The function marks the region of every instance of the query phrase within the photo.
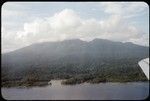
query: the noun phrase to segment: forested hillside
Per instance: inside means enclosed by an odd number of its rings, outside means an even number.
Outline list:
[[[101,39],[96,39],[90,42],[82,41],[78,39],[68,40],[57,42],[47,42],[34,44],[14,51],[9,53],[2,54],[2,63],[1,67],[2,73],[1,77],[2,81],[2,86],[8,87],[13,86],[25,86],[44,85],[52,79],[68,79],[61,84],[73,84],[85,82],[95,83],[104,82],[122,82],[139,81],[143,81],[147,80],[144,74],[141,69],[138,65],[138,63],[141,59],[149,57],[149,47],[140,46],[131,43],[127,43],[115,42],[107,40]]]

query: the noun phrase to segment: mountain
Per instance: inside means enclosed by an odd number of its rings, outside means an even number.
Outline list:
[[[79,59],[83,57],[89,56],[95,58],[131,58],[136,57],[147,58],[145,57],[149,56],[149,48],[147,47],[137,45],[130,43],[113,42],[108,40],[100,39],[96,39],[92,41],[88,42],[82,41],[78,39],[73,39],[75,40],[67,40],[59,42],[49,42],[34,44],[30,46],[25,47],[12,52],[8,53],[2,55],[2,61],[5,60],[13,62],[31,62],[36,60],[38,61],[39,59],[43,61],[50,61],[64,57],[69,57],[73,58],[78,57]]]
[[[46,42],[34,44],[8,53],[2,54],[2,74],[3,80],[10,79],[8,80],[13,79],[22,80],[28,74],[29,70],[35,71],[39,69],[38,74],[39,72],[42,76],[44,72],[46,76],[46,70],[52,71],[53,73],[47,71],[48,78],[55,78],[55,75],[50,75],[53,74],[57,73],[61,74],[56,76],[59,78],[60,75],[64,75],[63,76],[67,74],[72,76],[72,72],[76,72],[78,74],[84,74],[84,72],[91,70],[95,70],[99,68],[102,67],[107,67],[108,64],[113,66],[114,64],[119,62],[124,64],[125,63],[129,64],[126,62],[129,61],[134,64],[135,65],[140,60],[149,56],[149,47],[141,46],[131,43],[114,42],[109,40],[99,39],[95,39],[89,42],[83,41],[78,39],[75,39],[71,40],[67,40],[56,42]],[[13,75],[11,77],[7,76],[9,75]],[[93,69],[94,66],[96,69]],[[82,71],[83,73],[80,72]]]

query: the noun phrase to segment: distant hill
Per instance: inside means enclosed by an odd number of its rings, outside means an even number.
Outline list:
[[[72,40],[67,40],[56,42],[46,42],[34,44],[8,53],[2,54],[2,72],[3,80],[9,79],[23,79],[28,74],[29,70],[33,69],[34,70],[35,68],[35,71],[39,69],[38,73],[43,72],[43,73],[48,72],[51,77],[48,76],[47,78],[55,78],[55,75],[51,75],[56,73],[57,74],[56,79],[57,77],[59,78],[58,74],[57,69],[59,69],[59,74],[64,76],[65,75],[66,75],[68,71],[68,78],[72,77],[72,71],[74,71],[78,74],[83,74],[85,73],[79,73],[82,71],[86,72],[88,67],[90,71],[94,70],[94,71],[100,67],[106,67],[108,62],[105,61],[109,61],[109,65],[111,65],[110,63],[119,62],[122,60],[126,63],[128,64],[127,61],[131,60],[134,65],[141,59],[149,57],[149,47],[141,46],[131,43],[114,42],[112,41],[101,39],[95,39],[89,42],[83,41],[78,39],[74,39]],[[47,71],[48,70],[54,72],[52,73]],[[7,76],[11,74],[12,75],[11,77]],[[45,74],[40,74],[43,75],[47,75]],[[92,69],[92,67],[96,68]]]
[[[18,63],[18,62],[23,63],[31,62],[31,63],[36,60],[46,61],[50,61],[66,57],[69,58],[74,58],[78,57],[80,59],[81,57],[81,59],[88,56],[88,57],[97,58],[117,58],[115,59],[122,58],[132,58],[134,57],[145,58],[150,55],[149,54],[148,50],[150,49],[147,47],[136,45],[137,44],[127,43],[115,42],[107,40],[101,39],[96,39],[92,41],[88,42],[82,41],[78,39],[73,39],[75,40],[67,40],[59,42],[47,42],[35,44],[22,48],[12,52],[8,53],[2,55],[2,61],[4,61],[4,63],[6,59],[7,62]]]

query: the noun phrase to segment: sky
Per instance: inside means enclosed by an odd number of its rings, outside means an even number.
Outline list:
[[[71,39],[80,39],[86,41],[90,41],[96,38],[106,39],[114,41],[125,42],[132,42],[132,43],[144,46],[149,46],[149,5],[144,2],[6,2],[2,5],[1,22],[2,20],[1,32],[2,44],[1,42],[2,48],[2,53],[6,53],[35,43],[41,42],[54,41],[59,41]]]

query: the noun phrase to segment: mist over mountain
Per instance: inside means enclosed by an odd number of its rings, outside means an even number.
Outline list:
[[[56,78],[61,78],[61,76],[65,78],[70,78],[77,74],[86,74],[91,73],[96,74],[99,70],[104,71],[100,68],[113,68],[117,72],[121,71],[118,68],[119,71],[117,71],[116,67],[120,68],[128,68],[130,73],[132,73],[134,69],[136,72],[140,73],[140,71],[137,64],[140,59],[147,58],[149,55],[149,47],[141,46],[135,44],[129,43],[115,42],[107,40],[101,39],[95,39],[89,42],[84,41],[77,39],[73,39],[71,40],[67,40],[56,42],[46,42],[34,44],[8,53],[2,54],[2,78],[4,81],[11,80],[21,80],[25,78],[28,74],[29,71],[36,72],[34,73],[40,75],[39,79],[43,79],[47,79],[45,80]]]

